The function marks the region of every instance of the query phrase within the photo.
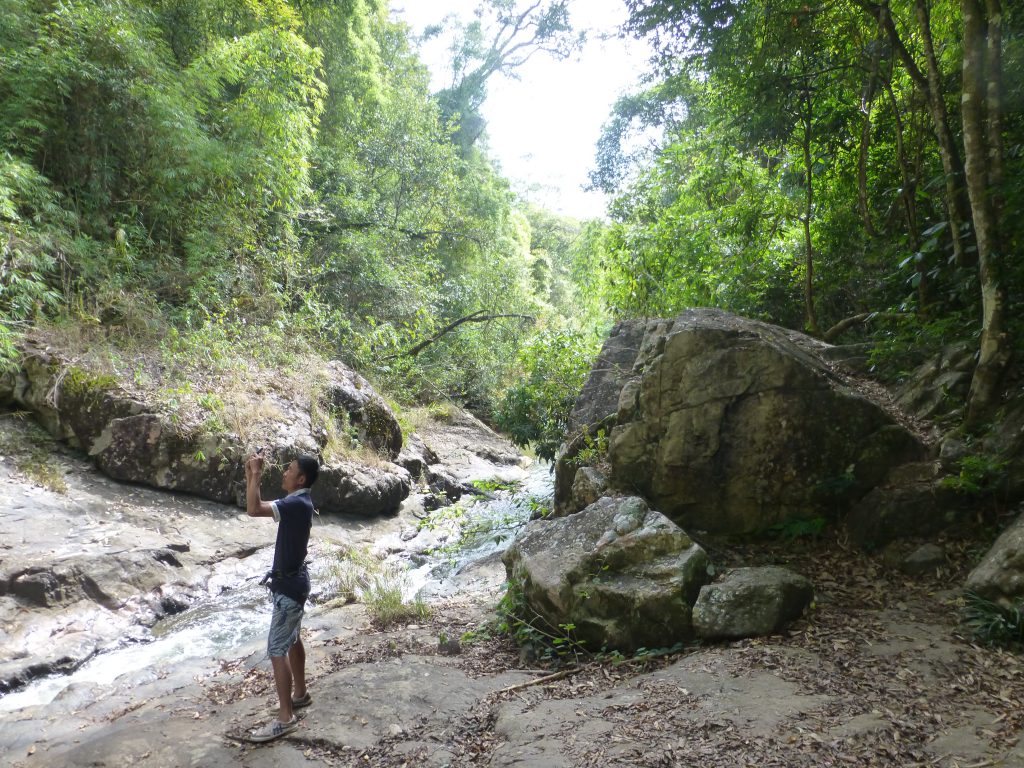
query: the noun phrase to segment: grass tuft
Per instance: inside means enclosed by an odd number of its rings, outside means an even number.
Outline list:
[[[327,588],[324,597],[326,601],[339,600],[345,603],[358,602],[364,604],[373,623],[382,629],[410,620],[424,620],[430,616],[429,608],[418,596],[408,600],[406,596],[410,588],[407,571],[402,565],[384,560],[365,549],[346,548],[338,551],[328,569]]]
[[[962,621],[976,639],[986,645],[1018,649],[1024,646],[1024,602],[1018,600],[1008,604],[996,603],[970,591],[965,594],[965,603],[962,612]]]

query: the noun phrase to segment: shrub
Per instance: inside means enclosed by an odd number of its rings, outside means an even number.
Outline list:
[[[544,460],[552,460],[567,433],[570,413],[590,369],[591,361],[597,351],[598,339],[594,336],[571,330],[547,330],[540,333],[523,346],[519,354],[517,369],[523,373],[520,382],[507,389],[496,412],[496,419],[500,428],[507,432],[515,444],[521,446],[532,445],[538,457]]]

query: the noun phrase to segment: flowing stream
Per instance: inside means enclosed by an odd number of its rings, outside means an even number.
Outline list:
[[[19,690],[0,697],[0,714],[29,707],[47,705],[74,688],[129,686],[163,677],[170,668],[180,669],[185,662],[208,663],[237,658],[259,646],[266,634],[268,622],[267,591],[258,581],[272,559],[272,547],[243,559],[229,558],[216,564],[206,586],[208,596],[184,611],[159,621],[151,630],[143,630],[135,641],[96,655],[72,673],[42,678]],[[517,531],[530,517],[536,504],[551,500],[552,481],[547,465],[534,464],[524,481],[515,489],[491,491],[492,498],[465,500],[456,507],[444,508],[426,518],[423,527],[433,534],[437,545],[426,551],[405,550],[393,545],[390,559],[402,561],[408,566],[410,591],[427,597],[445,594],[444,583],[470,565],[506,548]],[[328,579],[329,558],[313,557],[310,573],[315,585]]]

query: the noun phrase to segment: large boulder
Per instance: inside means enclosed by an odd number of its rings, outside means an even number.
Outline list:
[[[406,469],[414,479],[422,479],[428,466],[439,463],[439,459],[432,449],[427,445],[418,434],[412,433],[408,438],[395,462]]]
[[[573,434],[598,423],[618,410],[619,395],[623,387],[633,377],[633,370],[645,339],[655,338],[664,321],[627,320],[616,324],[611,330],[570,413],[569,422],[569,433]]]
[[[1024,388],[1018,381],[1015,395],[1004,405],[979,444],[973,449],[978,453],[989,456],[994,463],[991,468],[1003,477],[1001,493],[1008,500],[1024,500]]]
[[[503,556],[510,584],[520,585],[526,605],[552,627],[573,624],[572,635],[593,651],[603,648],[631,651],[641,647],[664,647],[691,637],[691,606],[701,586],[709,580],[710,565],[705,551],[681,529],[637,497],[604,498],[576,514],[564,518],[532,520]]]
[[[608,454],[612,487],[632,489],[685,528],[724,533],[753,533],[795,520],[834,515],[884,480],[892,466],[921,458],[927,453],[921,442],[882,408],[858,391],[818,354],[828,346],[796,332],[714,310],[691,310],[670,321],[647,323],[632,371],[620,388],[616,426],[611,430]]]
[[[593,445],[595,435],[601,430],[607,431],[614,424],[621,391],[629,383],[635,381],[634,367],[641,352],[645,339],[657,338],[659,329],[663,328],[664,321],[626,320],[613,326],[570,413],[567,440],[560,448],[555,460],[554,515],[559,516],[577,511],[583,507],[573,497],[573,488],[577,471],[580,465],[576,458],[580,451]]]
[[[957,491],[945,480],[947,476],[938,461],[910,463],[894,468],[884,482],[855,503],[846,518],[845,525],[851,541],[866,550],[875,550],[903,538],[928,536],[964,523],[972,513],[976,500]]]
[[[608,487],[607,478],[597,468],[584,466],[575,475],[572,490],[572,500],[577,509],[581,509],[594,503],[604,494]]]
[[[366,379],[338,361],[330,361],[325,368],[326,377],[325,398],[331,405],[335,413],[339,414],[355,429],[360,441],[388,459],[394,460],[398,457],[403,445],[402,430],[397,418],[385,400],[373,388]]]
[[[718,582],[702,587],[693,609],[693,625],[698,636],[708,640],[731,639],[769,635],[780,631],[791,622],[800,617],[813,598],[813,588],[806,578],[778,566],[737,568]]]
[[[332,462],[322,469],[318,480],[311,491],[311,499],[317,509],[364,517],[371,517],[396,511],[401,503],[409,494],[413,480],[406,469],[393,464],[382,463],[377,466],[350,461]],[[267,493],[280,494],[280,478]]]
[[[965,589],[993,602],[1010,605],[1024,600],[1024,515],[1020,515],[999,537],[977,566],[970,573],[965,584]]]
[[[244,503],[244,458],[256,445],[263,448],[268,461],[262,490],[267,497],[278,496],[284,467],[301,453],[321,454],[327,437],[312,427],[309,406],[274,390],[252,395],[264,400],[256,423],[247,424],[244,436],[214,420],[200,421],[169,410],[158,399],[127,391],[108,375],[99,375],[71,364],[51,352],[27,348],[22,368],[2,394],[15,404],[32,411],[51,434],[85,451],[102,472],[117,480],[184,492],[223,503]],[[346,459],[326,461],[312,497],[320,511],[369,516],[395,511],[413,484],[408,471],[386,460],[397,457],[401,448],[401,429],[386,403],[365,380],[336,361],[326,365],[321,377],[325,383],[322,395],[340,429],[355,429],[360,443],[371,448],[374,455],[364,461]]]

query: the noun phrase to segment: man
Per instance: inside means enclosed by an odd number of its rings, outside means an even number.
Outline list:
[[[319,463],[314,456],[301,456],[289,464],[282,479],[282,488],[287,494],[284,498],[271,502],[262,501],[260,487],[264,464],[264,458],[258,452],[245,462],[247,514],[254,517],[272,517],[278,525],[272,571],[269,575],[273,602],[273,612],[268,640],[268,649],[280,706],[277,719],[249,733],[250,740],[258,742],[270,741],[293,731],[297,726],[296,708],[308,706],[312,701],[306,689],[304,647],[299,636],[304,603],[310,592],[310,582],[305,563],[313,513],[309,490],[318,477]]]

